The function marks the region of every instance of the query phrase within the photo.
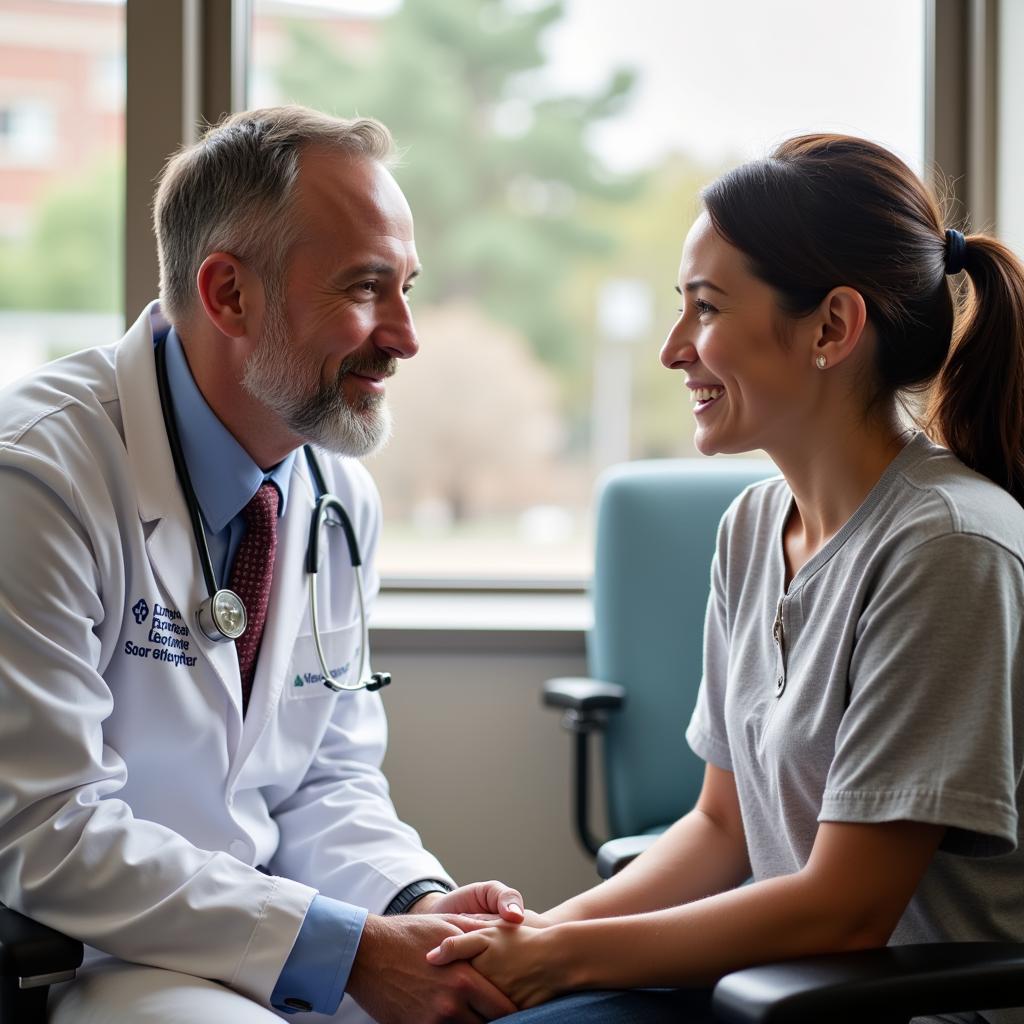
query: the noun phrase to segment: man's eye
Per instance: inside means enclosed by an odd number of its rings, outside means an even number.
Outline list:
[[[366,293],[373,294],[377,292],[378,286],[376,281],[364,281],[357,284],[357,289]]]

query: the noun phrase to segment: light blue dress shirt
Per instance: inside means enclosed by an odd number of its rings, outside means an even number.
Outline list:
[[[202,516],[213,566],[219,586],[225,586],[246,525],[241,512],[265,480],[274,483],[281,495],[279,516],[285,512],[295,451],[266,473],[261,469],[210,409],[193,378],[180,340],[172,328],[166,337],[166,359],[169,389],[185,460]],[[319,894],[312,901],[291,952],[270,998],[273,1006],[288,1013],[308,1009],[324,1014],[334,1014],[342,999],[368,911]]]

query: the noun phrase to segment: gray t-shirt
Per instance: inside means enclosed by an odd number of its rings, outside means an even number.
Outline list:
[[[1024,643],[1020,634],[1024,603],[1024,509],[1009,495],[920,433],[899,454],[850,520],[786,585],[782,537],[793,495],[779,477],[748,487],[725,513],[719,532],[705,632],[704,678],[686,738],[698,756],[735,774],[753,876],[762,879],[796,872],[807,864],[819,821],[868,822],[911,820],[947,825],[946,836],[891,938],[894,944],[951,940],[1024,940],[1024,849],[1020,843],[1024,733]],[[1023,1024],[1024,1010],[986,1014],[992,1022]],[[945,1020],[978,1021],[975,1014]]]

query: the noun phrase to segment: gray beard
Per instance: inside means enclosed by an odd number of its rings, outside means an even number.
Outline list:
[[[383,396],[365,394],[355,403],[349,404],[342,389],[342,379],[356,361],[351,356],[343,360],[334,383],[327,385],[320,383],[319,368],[301,354],[290,351],[283,299],[271,285],[267,290],[267,305],[263,331],[256,348],[245,364],[242,383],[247,392],[278,415],[293,433],[325,450],[356,458],[364,457],[387,443],[391,436],[392,418]]]

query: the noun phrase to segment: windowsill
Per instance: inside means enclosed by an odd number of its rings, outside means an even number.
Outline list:
[[[390,650],[397,651],[496,652],[525,654],[584,653],[585,635],[593,620],[589,596],[581,591],[507,591],[495,592],[467,591],[383,590],[376,601],[371,624],[371,646],[376,651]]]

